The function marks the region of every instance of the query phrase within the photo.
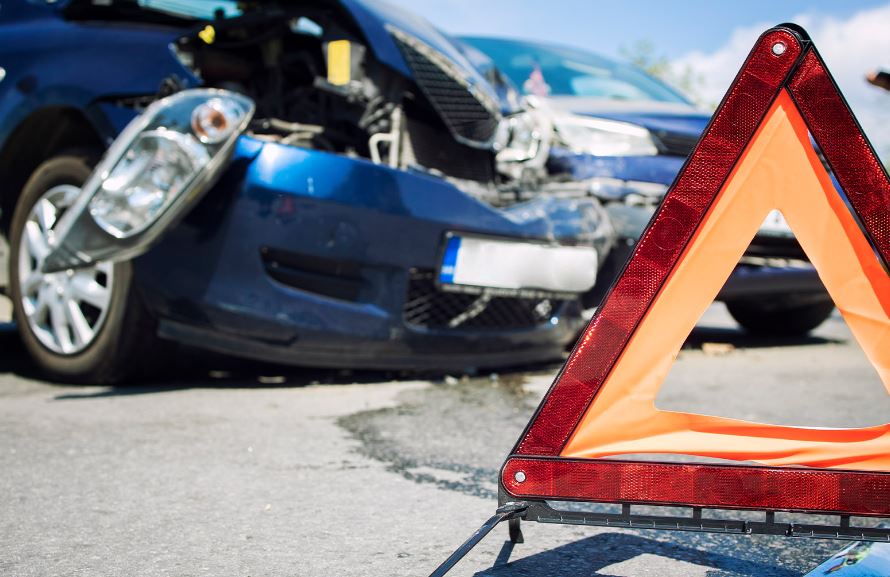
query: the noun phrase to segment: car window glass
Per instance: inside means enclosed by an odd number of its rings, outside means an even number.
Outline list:
[[[588,97],[621,100],[648,100],[668,102],[688,102],[683,96],[662,82],[632,66],[609,60],[594,54],[568,48],[516,41],[484,38],[465,38],[466,42],[489,55],[503,73],[527,94]]]
[[[229,18],[241,15],[237,0],[204,0],[196,2],[192,0],[138,0],[138,5],[141,7],[186,17],[207,20],[212,20],[222,18]]]

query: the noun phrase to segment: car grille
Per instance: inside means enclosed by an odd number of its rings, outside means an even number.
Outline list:
[[[488,151],[467,146],[453,139],[441,138],[442,130],[413,119],[409,116],[406,125],[408,141],[418,164],[424,167],[437,170],[453,178],[469,180],[485,183],[493,182],[495,178],[493,155]]]
[[[489,98],[477,91],[463,78],[459,68],[437,51],[415,38],[396,29],[390,29],[414,75],[421,90],[444,121],[447,127],[456,138],[468,144],[487,146],[494,138],[500,118],[496,102],[488,102]]]
[[[699,139],[699,136],[694,136],[686,134],[663,131],[656,131],[654,134],[657,140],[657,146],[661,154],[679,156],[685,157],[691,154]]]
[[[414,326],[433,329],[517,329],[532,328],[548,322],[553,317],[558,315],[567,301],[563,299],[543,298],[527,298],[458,293],[439,290],[435,284],[433,270],[411,270],[403,314],[406,323]]]

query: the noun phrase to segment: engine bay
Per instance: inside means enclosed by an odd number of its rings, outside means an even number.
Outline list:
[[[459,68],[420,40],[396,30],[390,31],[416,75],[410,79],[380,62],[365,44],[360,30],[334,5],[309,4],[249,12],[237,18],[218,20],[182,37],[174,48],[178,58],[207,86],[224,88],[248,95],[256,101],[257,113],[249,131],[255,138],[367,159],[399,169],[427,172],[450,180],[468,192],[494,205],[514,204],[550,181],[545,169],[548,129],[539,129],[527,113],[504,117],[494,100],[464,84]],[[566,182],[562,188],[578,189]],[[507,82],[495,75],[494,82]]]
[[[216,13],[211,20],[190,18],[151,8],[151,2],[110,2],[68,11],[74,19],[131,19],[150,10],[159,23],[178,25],[184,32],[170,47],[175,56],[205,87],[221,88],[247,95],[256,102],[256,113],[247,133],[258,139],[365,159],[397,169],[423,172],[449,180],[462,190],[496,207],[516,204],[544,192],[575,197],[587,196],[587,186],[560,174],[548,174],[547,163],[553,129],[548,117],[521,103],[518,93],[493,65],[484,70],[474,68],[469,57],[461,62],[406,32],[388,25],[386,31],[407,64],[409,75],[378,59],[353,17],[337,3],[307,0],[293,3],[238,3],[239,14]],[[168,78],[157,96],[167,96],[182,88],[182,79]],[[469,78],[471,68],[485,80],[486,88]],[[470,47],[449,39],[459,52]]]

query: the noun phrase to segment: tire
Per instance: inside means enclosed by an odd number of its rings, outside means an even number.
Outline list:
[[[141,369],[155,342],[155,324],[147,313],[133,286],[133,268],[131,262],[99,263],[93,267],[51,274],[39,273],[38,255],[45,251],[45,238],[40,236],[53,227],[77,190],[70,189],[67,196],[59,185],[83,186],[99,155],[94,153],[69,153],[53,157],[39,165],[25,185],[17,202],[10,228],[9,280],[14,316],[23,344],[38,366],[52,378],[65,381],[98,384],[112,384],[128,378]],[[83,300],[73,295],[87,295]]]
[[[734,301],[725,303],[731,316],[748,332],[761,335],[803,336],[820,325],[829,317],[834,309],[834,303],[829,300],[821,300],[814,302],[808,302],[804,304],[779,304],[768,301]]]

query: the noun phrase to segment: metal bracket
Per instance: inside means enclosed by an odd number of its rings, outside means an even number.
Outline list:
[[[524,537],[521,530],[521,517],[515,517],[510,519],[509,518],[508,526],[509,532],[509,536],[511,543],[517,544],[524,543]]]
[[[840,515],[837,524],[804,524],[776,521],[776,511],[756,511],[763,514],[763,520],[742,520],[703,515],[704,507],[683,507],[691,511],[690,516],[633,513],[634,504],[622,503],[620,513],[577,511],[557,509],[547,501],[532,500],[520,501],[507,501],[508,496],[501,486],[499,493],[500,506],[493,517],[489,519],[429,576],[443,577],[486,536],[502,521],[509,521],[509,535],[511,543],[524,543],[521,527],[522,520],[546,523],[591,526],[630,529],[650,529],[748,535],[757,534],[869,542],[890,543],[890,526],[867,527],[852,525],[850,515]],[[656,509],[660,507],[647,505],[647,510]],[[719,509],[706,509],[711,512],[724,511]],[[678,507],[670,507],[673,513]]]
[[[703,517],[704,507],[682,507],[692,512],[689,516],[670,514],[661,515],[647,512],[662,507],[646,505],[647,514],[633,514],[633,504],[621,503],[621,513],[578,511],[558,509],[548,501],[526,500],[527,509],[522,517],[526,520],[547,523],[634,529],[652,529],[748,535],[756,534],[855,541],[890,542],[890,527],[870,527],[852,525],[850,515],[834,515],[838,523],[813,524],[777,521],[775,511],[754,511],[763,515],[762,520],[746,520],[723,518],[718,515],[728,513],[720,509],[706,509],[713,514]],[[670,507],[673,514],[678,507]]]
[[[429,577],[443,577],[452,568],[501,522],[510,520],[510,533],[511,541],[515,543],[522,543],[522,535],[519,529],[519,520],[525,513],[529,505],[523,502],[507,502],[498,508],[495,515],[490,518],[459,547],[432,573]]]

